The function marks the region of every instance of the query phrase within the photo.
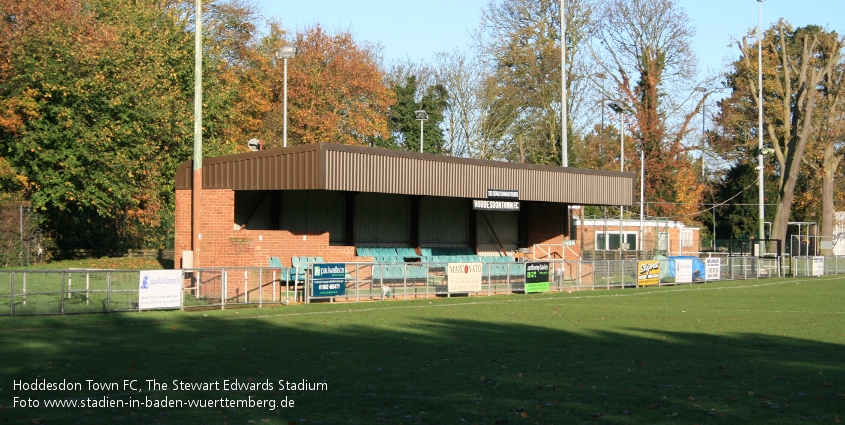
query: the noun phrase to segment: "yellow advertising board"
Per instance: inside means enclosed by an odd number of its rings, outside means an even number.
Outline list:
[[[637,286],[659,285],[660,261],[658,260],[649,260],[647,261],[641,261],[637,263]]]

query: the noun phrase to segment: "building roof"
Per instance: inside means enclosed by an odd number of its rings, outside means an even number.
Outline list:
[[[613,205],[632,206],[634,201],[635,174],[544,165],[472,159],[385,149],[319,143],[272,149],[203,159],[203,189],[259,190],[327,190],[486,199],[488,189],[515,190],[519,192],[519,200],[585,205]],[[186,161],[179,166],[176,176],[176,190],[191,190],[192,161]]]

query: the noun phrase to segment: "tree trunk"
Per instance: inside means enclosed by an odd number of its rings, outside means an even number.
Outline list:
[[[837,155],[834,143],[827,143],[824,149],[823,157],[822,178],[822,214],[821,235],[824,241],[828,241],[832,243],[835,224],[834,189],[835,172],[842,157],[841,155]],[[821,254],[826,256],[834,254],[832,248],[826,248],[821,250]]]

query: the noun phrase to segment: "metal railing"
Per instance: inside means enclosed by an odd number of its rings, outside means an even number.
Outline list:
[[[288,269],[229,267],[182,270],[182,294],[180,309],[213,308],[224,309],[228,306],[256,306],[316,302],[354,302],[393,299],[427,298],[456,295],[467,296],[489,296],[521,292],[526,286],[525,262],[482,262],[482,281],[479,289],[455,294],[448,291],[447,263],[347,263],[342,294],[329,297],[314,297],[311,289],[313,264],[303,264],[297,270]],[[0,316],[11,315],[68,314],[130,311],[139,311],[139,270],[125,270],[75,269],[71,270],[0,270]],[[795,276],[845,274],[845,256],[827,257],[791,257],[789,264],[782,264],[781,258],[721,257],[717,275],[704,275],[685,283],[702,283],[714,280],[740,280],[783,276],[787,269]],[[589,261],[549,260],[549,290],[556,291],[625,288],[638,286],[636,260],[593,260]],[[658,285],[673,285],[682,284],[670,278],[662,277]]]

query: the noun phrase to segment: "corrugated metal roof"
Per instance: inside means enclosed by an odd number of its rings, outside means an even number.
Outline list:
[[[203,188],[211,189],[226,188],[237,190],[330,190],[485,199],[488,189],[519,190],[519,200],[586,205],[633,205],[635,190],[635,174],[532,164],[482,160],[373,148],[319,143],[209,158],[203,159]],[[186,161],[177,169],[176,190],[190,190],[192,173],[191,161]]]

